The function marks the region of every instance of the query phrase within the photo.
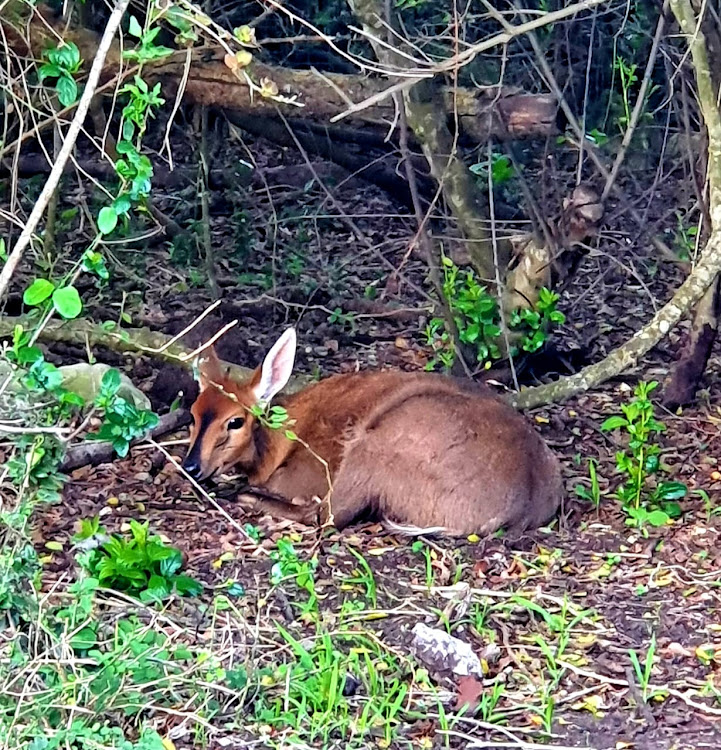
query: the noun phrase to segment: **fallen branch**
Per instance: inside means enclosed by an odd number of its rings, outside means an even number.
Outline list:
[[[189,70],[187,50],[179,50],[161,61],[145,64],[144,75],[148,81],[161,78],[170,89],[183,87],[183,98],[186,102],[261,115],[274,116],[279,106],[287,116],[313,118],[325,122],[348,109],[349,102],[371,99],[377,102],[346,120],[378,126],[386,131],[395,114],[391,87],[385,78],[292,69],[254,61],[242,70],[257,81],[267,79],[273,82],[283,94],[293,94],[302,106],[291,106],[253,94],[244,78],[239,78],[225,63],[226,50],[219,45],[198,47],[191,52]],[[554,96],[529,94],[516,87],[443,88],[447,105],[452,102],[458,112],[460,129],[471,141],[482,142],[492,136],[500,139],[548,136],[556,133],[557,104]],[[31,54],[39,59],[44,48],[57,43],[57,34],[77,45],[84,60],[94,59],[98,43],[97,37],[85,28],[69,29],[46,5],[40,5],[30,19],[27,33],[7,18],[0,18],[0,22],[10,48],[21,57]],[[112,79],[120,73],[120,48],[116,43],[109,51],[102,73],[102,80]]]
[[[68,472],[84,466],[94,466],[112,461],[116,455],[112,443],[104,441],[82,442],[69,449],[60,467],[61,472]],[[160,417],[158,425],[146,436],[132,441],[131,447],[141,443],[150,438],[155,439],[190,424],[190,413],[182,408],[175,411]]]
[[[147,356],[157,360],[179,365],[186,369],[191,369],[193,362],[187,358],[192,351],[166,335],[146,328],[124,328],[122,332],[106,331],[101,326],[86,320],[76,319],[71,321],[50,321],[39,333],[39,340],[49,342],[60,342],[80,347],[84,349],[101,346],[116,352]],[[21,317],[3,316],[0,320],[0,337],[11,336],[15,327],[19,325],[27,329],[32,325],[31,321]],[[220,361],[228,370],[231,377],[239,380],[248,379],[254,370],[226,361]],[[287,388],[287,392],[298,390],[311,380],[306,376],[296,376]]]

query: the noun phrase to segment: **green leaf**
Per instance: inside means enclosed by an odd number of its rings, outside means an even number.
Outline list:
[[[118,219],[118,215],[112,206],[106,206],[101,209],[98,216],[98,228],[102,235],[110,234],[115,229]]]
[[[38,347],[34,347],[23,346],[19,351],[17,357],[18,364],[23,365],[31,365],[39,359],[42,359],[42,352]]]
[[[35,306],[40,304],[46,300],[52,294],[55,289],[55,285],[47,279],[37,279],[24,291],[23,300],[26,305]]]
[[[165,558],[160,561],[160,572],[165,576],[169,577],[176,573],[182,566],[182,556],[179,550],[175,548],[165,548],[169,553]]]
[[[661,482],[658,487],[656,493],[656,497],[661,500],[677,500],[682,499],[687,496],[688,489],[685,484],[680,482],[671,481],[669,482]]]
[[[53,305],[57,312],[65,319],[72,319],[77,317],[82,310],[82,303],[77,290],[74,286],[69,285],[55,290],[52,296]]]
[[[116,146],[117,153],[122,155],[126,155],[137,152],[135,145],[129,140],[119,140]]]
[[[75,43],[71,42],[66,42],[65,46],[68,51],[68,55],[69,63],[68,67],[74,70],[78,68],[81,62],[80,53],[79,49]]]
[[[140,598],[144,601],[155,600],[162,600],[168,597],[171,591],[170,584],[168,580],[160,576],[152,575],[145,591],[141,592]]]
[[[670,518],[675,519],[680,518],[682,514],[682,509],[678,502],[669,502],[667,503],[663,503],[662,509]]]
[[[128,213],[130,209],[132,204],[130,199],[127,195],[123,194],[115,199],[112,204],[112,207],[118,217],[119,216],[124,215]]]
[[[134,123],[130,120],[124,120],[122,128],[122,136],[126,141],[130,141],[133,137],[135,129]]]
[[[605,420],[601,426],[601,431],[610,431],[618,428],[628,426],[628,420],[623,417],[619,416],[612,416]]]
[[[238,582],[233,582],[226,590],[227,595],[231,597],[241,597],[245,595],[245,590],[242,584]]]
[[[659,457],[656,455],[651,455],[647,457],[645,464],[645,470],[649,473],[654,473],[658,471],[660,464]]]
[[[59,66],[52,63],[46,63],[39,68],[38,72],[39,78],[41,82],[48,77],[58,77],[62,75],[62,71]]]
[[[79,50],[75,44],[71,42],[62,42],[57,48],[48,53],[48,59],[70,72],[74,72],[80,64],[80,57]]]
[[[87,650],[96,645],[97,641],[96,633],[93,627],[89,626],[81,629],[79,632],[74,635],[70,642],[72,648],[76,650]]]
[[[137,38],[142,38],[142,28],[139,22],[135,16],[131,16],[129,22],[128,34]]]
[[[666,525],[670,519],[667,513],[663,511],[659,510],[655,510],[648,514],[645,520],[654,527],[658,527]]]
[[[58,80],[56,84],[56,90],[58,94],[58,98],[60,102],[64,107],[68,107],[72,105],[76,102],[78,95],[78,87],[76,82],[71,76],[63,75]]]
[[[109,273],[104,258],[100,252],[92,250],[88,250],[84,253],[82,264],[85,271],[96,274],[101,280],[109,280]]]
[[[197,596],[202,593],[203,587],[200,582],[186,575],[178,575],[173,578],[173,581],[176,592],[181,595]]]

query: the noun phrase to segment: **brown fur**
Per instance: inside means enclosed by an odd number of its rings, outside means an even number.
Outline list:
[[[539,526],[554,516],[562,495],[561,473],[557,459],[525,419],[485,388],[435,375],[406,373],[395,371],[339,375],[323,380],[280,402],[287,409],[293,430],[305,444],[287,439],[285,429],[271,430],[261,425],[248,411],[253,404],[252,387],[259,382],[260,368],[246,384],[237,384],[225,377],[213,355],[201,372],[201,392],[192,409],[195,421],[187,460],[200,466],[196,473],[201,479],[237,465],[247,474],[249,483],[269,494],[256,502],[258,507],[274,514],[311,524],[317,517],[318,507],[311,499],[329,497],[334,525],[340,530],[359,517],[373,512],[397,522],[422,527],[443,527],[449,534],[490,533],[501,527],[516,530]],[[228,420],[239,415],[246,419],[242,429],[226,430]]]

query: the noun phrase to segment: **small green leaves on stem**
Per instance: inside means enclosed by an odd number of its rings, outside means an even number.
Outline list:
[[[124,59],[132,61],[139,64],[162,59],[173,53],[173,50],[167,47],[155,44],[155,40],[161,30],[162,27],[156,26],[144,31],[136,16],[131,16],[129,23],[128,33],[132,36],[139,40],[138,46],[131,50],[124,50],[123,55]]]
[[[484,369],[488,369],[503,356],[499,344],[502,335],[501,316],[496,298],[479,282],[473,270],[461,271],[449,257],[443,257],[443,294],[453,315],[460,340],[475,352],[477,361]],[[538,351],[544,344],[552,327],[565,323],[565,316],[555,308],[560,296],[545,288],[541,288],[535,308],[520,308],[512,311],[507,322],[509,330],[514,334],[515,345],[511,349],[510,355],[515,356],[521,351],[531,353]],[[424,332],[427,343],[434,351],[434,356],[425,369],[434,369],[439,365],[448,371],[455,361],[455,351],[452,339],[442,318],[432,318]]]
[[[86,439],[109,441],[118,455],[122,457],[126,456],[129,450],[130,444],[134,439],[141,437],[158,425],[159,417],[152,411],[138,408],[117,394],[121,384],[120,373],[114,369],[109,369],[105,374],[101,382],[101,388],[95,399],[95,406],[105,412],[104,421],[99,431],[88,435]]]
[[[316,557],[306,561],[300,559],[291,541],[282,537],[276,544],[276,549],[269,554],[274,562],[270,575],[272,585],[278,585],[285,580],[290,579],[294,580],[297,586],[307,592],[309,597],[308,602],[303,605],[303,610],[306,614],[317,610],[317,597],[315,589],[315,571],[318,561]]]
[[[161,106],[165,101],[160,95],[160,83],[156,83],[151,90],[148,85],[140,76],[136,75],[133,82],[127,84],[120,90],[121,94],[130,94],[129,100],[122,112],[123,117],[127,123],[132,123],[142,135],[145,129],[147,118],[153,116],[153,108]],[[123,135],[126,140],[130,137],[124,127]]]
[[[77,317],[82,310],[82,303],[76,288],[71,285],[56,287],[54,283],[46,279],[35,279],[25,291],[23,297],[24,303],[30,306],[38,306],[44,303],[50,298],[53,307],[64,319],[72,319]]]
[[[100,252],[92,250],[87,250],[84,254],[82,260],[82,266],[84,271],[94,274],[103,281],[107,281],[109,278],[109,273],[103,256]]]
[[[649,395],[659,386],[656,381],[638,383],[630,402],[621,406],[622,414],[608,417],[601,426],[602,432],[621,430],[628,438],[628,449],[616,453],[617,470],[626,478],[615,494],[621,502],[627,514],[626,524],[643,529],[647,525],[662,526],[679,517],[682,511],[678,501],[684,498],[689,490],[684,483],[673,481],[656,481],[653,476],[665,470],[660,461],[661,447],[653,438],[666,430],[665,426],[654,417],[654,407]]]
[[[509,182],[515,175],[515,169],[510,159],[507,155],[494,152],[491,155],[491,179],[494,187],[499,187]],[[484,184],[487,185],[488,179],[488,160],[470,166],[469,171],[482,179]]]
[[[61,41],[58,47],[46,51],[43,56],[46,61],[39,69],[38,73],[41,83],[47,78],[57,78],[55,89],[61,104],[65,107],[73,105],[78,97],[78,86],[73,76],[79,71],[82,62],[78,47],[72,42]]]
[[[261,404],[256,404],[249,408],[250,413],[254,417],[266,428],[276,430],[280,429],[284,426],[290,426],[295,423],[295,420],[290,420],[286,408],[279,406],[273,406],[269,408]]]
[[[115,169],[120,181],[118,195],[109,206],[103,206],[98,215],[98,229],[101,235],[110,235],[116,228],[119,220],[128,216],[134,203],[143,203],[150,194],[153,171],[152,163],[149,158],[140,152],[141,142],[146,126],[148,118],[154,116],[154,109],[162,105],[164,100],[160,95],[160,83],[156,83],[152,88],[137,74],[132,83],[128,83],[119,92],[128,95],[128,101],[122,112],[121,136],[115,148],[120,157],[115,164]],[[163,50],[162,55],[147,57],[148,51],[143,59],[137,58],[141,63],[146,59],[155,59],[166,54],[167,48],[154,47],[155,50]],[[131,18],[131,30],[140,31],[137,19]],[[151,42],[159,32],[159,27],[147,34]]]

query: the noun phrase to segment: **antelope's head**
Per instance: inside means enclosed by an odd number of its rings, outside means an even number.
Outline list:
[[[258,421],[252,412],[254,406],[266,406],[287,383],[292,372],[296,348],[296,332],[291,328],[286,330],[269,351],[263,362],[245,383],[237,383],[231,379],[212,348],[203,353],[197,364],[200,393],[190,410],[193,421],[190,431],[190,447],[182,465],[186,472],[194,479],[201,481],[236,466],[247,472],[256,470],[260,457],[257,442]]]

